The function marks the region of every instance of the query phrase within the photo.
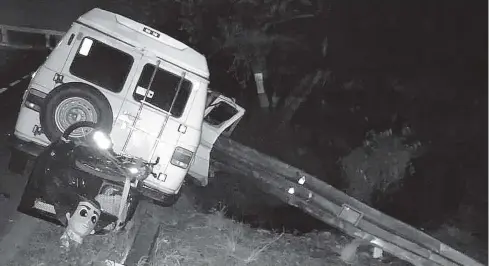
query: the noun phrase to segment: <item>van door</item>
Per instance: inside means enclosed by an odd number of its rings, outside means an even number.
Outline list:
[[[196,152],[193,163],[190,167],[189,172],[190,175],[199,181],[202,186],[206,186],[208,182],[209,167],[210,161],[210,153],[215,142],[221,134],[229,136],[245,113],[245,109],[238,105],[231,99],[222,95],[219,95],[206,107],[204,121],[202,127],[202,131],[201,140]]]
[[[163,172],[170,160],[181,133],[179,128],[183,121],[185,108],[191,94],[192,84],[186,77],[188,73],[174,65],[161,60],[157,61],[155,56],[144,57],[141,61],[134,79],[122,105],[120,113],[117,117],[111,134],[114,144],[114,151],[148,161],[154,161],[160,156],[159,167]]]

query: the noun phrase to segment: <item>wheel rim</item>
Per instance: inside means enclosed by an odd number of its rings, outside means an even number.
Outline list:
[[[85,99],[78,97],[74,97],[63,100],[56,108],[55,113],[55,123],[58,129],[63,132],[71,125],[77,122],[83,121],[87,121],[97,123],[98,117],[95,107],[91,103]],[[86,127],[82,127],[77,129],[70,134],[70,137],[78,138],[87,135],[94,129]]]

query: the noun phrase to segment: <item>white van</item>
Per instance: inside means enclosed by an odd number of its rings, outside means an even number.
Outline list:
[[[171,205],[178,197],[181,186],[187,173],[205,186],[208,181],[210,151],[217,138],[225,131],[229,135],[246,111],[231,99],[208,90],[209,72],[205,57],[186,45],[156,30],[117,14],[96,8],[79,17],[45,61],[33,75],[28,88],[25,93],[12,140],[13,151],[10,166],[26,161],[25,155],[35,156],[70,125],[78,121],[90,121],[98,123],[109,132],[113,143],[113,150],[118,154],[142,159],[148,162],[160,161],[154,168],[154,174],[144,180],[145,194],[163,205]],[[85,132],[77,132],[74,137],[83,136]]]

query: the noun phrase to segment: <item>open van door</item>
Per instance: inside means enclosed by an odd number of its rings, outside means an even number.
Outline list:
[[[208,104],[205,111],[200,144],[197,149],[193,162],[190,167],[189,172],[190,175],[199,181],[202,186],[206,186],[208,182],[209,167],[210,161],[210,154],[213,146],[218,137],[222,134],[226,136],[230,135],[246,111],[240,106],[236,104],[234,100],[219,94],[215,94],[213,91],[208,94]]]

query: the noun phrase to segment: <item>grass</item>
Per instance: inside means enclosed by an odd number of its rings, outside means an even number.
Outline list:
[[[296,265],[330,265],[334,266],[345,265],[409,265],[398,260],[385,260],[389,255],[384,253],[385,258],[383,261],[374,259],[368,246],[334,231],[315,231],[301,235],[264,230],[227,218],[226,209],[222,207],[210,213],[202,213],[197,211],[184,194],[174,207],[164,208],[149,205],[145,211],[150,213],[149,220],[139,219],[142,223],[155,222],[160,224],[160,233],[150,255],[139,258],[138,266],[157,266],[211,265],[218,266],[273,265],[289,266]],[[14,262],[6,265],[34,265],[38,266],[57,265],[107,265],[105,264],[92,264],[107,259],[119,261],[123,258],[127,243],[123,241],[129,236],[124,232],[101,236],[87,237],[82,245],[77,249],[64,252],[59,248],[59,238],[64,229],[45,222],[40,222],[36,231],[18,253]],[[440,231],[460,241],[462,247],[474,241],[468,236],[461,237],[462,232],[456,228],[450,227]]]
[[[199,213],[192,210],[183,215],[173,216],[175,223],[169,224],[164,223],[153,252],[151,258],[141,258],[139,266],[207,265],[224,266],[265,265],[281,265],[285,266],[292,265],[348,265],[340,259],[343,248],[350,246],[350,239],[344,236],[327,232],[314,232],[303,235],[295,235],[282,232],[274,232],[250,227],[249,225],[227,218],[225,214],[226,208],[220,208],[209,214]],[[358,265],[388,265],[372,259],[368,251],[357,249],[355,259],[351,264]]]
[[[118,233],[114,233],[103,236],[89,236],[85,238],[83,244],[77,248],[73,248],[69,250],[64,250],[60,247],[60,243],[59,239],[65,228],[54,225],[44,221],[39,221],[38,226],[33,234],[31,234],[26,242],[27,244],[20,247],[13,261],[9,262],[6,266],[23,265],[48,266],[49,265],[65,265],[76,266],[95,265],[108,259],[115,261],[119,261],[123,258],[127,243],[123,240],[127,238],[129,230]],[[26,217],[30,220],[36,218]]]

